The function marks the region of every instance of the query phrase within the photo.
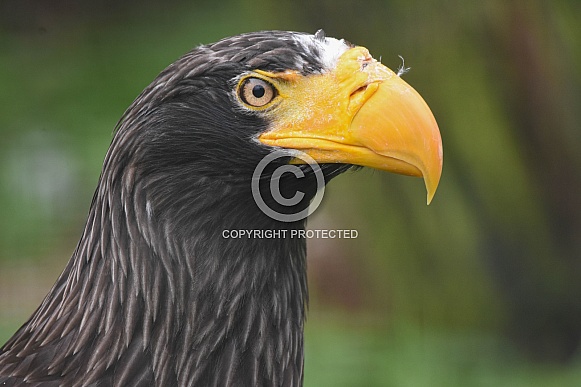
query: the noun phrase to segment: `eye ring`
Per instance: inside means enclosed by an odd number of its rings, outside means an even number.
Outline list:
[[[242,102],[252,108],[263,108],[273,101],[277,95],[277,90],[272,84],[265,80],[255,77],[248,77],[240,82],[238,93]]]

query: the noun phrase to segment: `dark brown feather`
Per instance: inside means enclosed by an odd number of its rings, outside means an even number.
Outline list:
[[[262,116],[241,110],[232,96],[235,78],[255,68],[272,71],[294,69],[306,74],[321,71],[322,65],[315,51],[297,43],[297,33],[265,32],[239,36],[194,49],[163,71],[141,94],[122,117],[107,155],[82,237],[67,266],[39,308],[0,350],[0,385],[15,386],[297,386],[303,383],[303,328],[307,298],[305,240],[288,237],[274,240],[222,238],[223,229],[304,229],[304,222],[282,223],[267,217],[255,206],[250,190],[253,167],[272,150],[252,140],[269,125]],[[328,179],[346,170],[350,166],[334,165],[323,168]],[[307,178],[303,191],[314,193],[314,180]]]

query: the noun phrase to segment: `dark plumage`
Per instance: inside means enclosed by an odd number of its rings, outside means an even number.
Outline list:
[[[241,75],[257,69],[274,73],[292,70],[303,76],[322,73],[328,65],[317,44],[307,45],[308,39],[325,41],[325,37],[283,32],[264,32],[242,35],[193,49],[163,71],[139,96],[121,118],[105,160],[82,237],[67,266],[39,308],[0,350],[0,385],[67,386],[301,386],[303,378],[303,328],[307,298],[305,239],[296,238],[248,239],[224,239],[221,230],[244,229],[280,230],[305,229],[304,221],[282,223],[263,214],[252,198],[250,179],[258,162],[275,149],[255,139],[273,125],[266,114],[241,107],[234,91]],[[309,166],[302,166],[307,177],[300,180],[283,175],[282,190],[296,191],[297,185],[308,195],[294,208],[278,207],[281,212],[295,211],[307,205],[315,192],[315,179]],[[322,164],[326,181],[351,167],[349,163]],[[261,188],[266,189],[271,170],[267,168]],[[287,158],[279,159],[272,168],[290,162],[291,152]]]

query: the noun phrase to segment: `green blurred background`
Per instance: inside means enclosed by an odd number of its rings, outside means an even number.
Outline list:
[[[322,27],[328,34],[365,46],[392,69],[401,66],[400,54],[411,71],[404,78],[425,97],[439,122],[444,144],[444,172],[434,202],[427,208],[421,180],[365,170],[336,178],[329,186],[322,206],[310,220],[310,228],[357,229],[359,236],[353,240],[310,240],[309,261],[311,300],[306,336],[306,386],[580,386],[581,378],[581,4],[578,0],[522,1],[303,0],[127,1],[1,0],[0,5],[0,343],[4,342],[38,305],[68,260],[80,234],[114,126],[126,107],[163,68],[192,47],[246,31],[280,29],[313,32]]]

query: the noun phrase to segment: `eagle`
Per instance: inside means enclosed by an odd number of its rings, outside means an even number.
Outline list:
[[[424,178],[429,204],[440,180],[443,159],[441,136],[432,112],[420,95],[397,74],[373,58],[366,48],[326,36],[322,30],[314,34],[280,31],[251,32],[196,47],[166,68],[131,104],[117,124],[79,242],[66,267],[38,309],[0,350],[0,386],[300,386],[303,382],[303,333],[308,297],[306,273],[306,242],[304,235],[306,217],[292,217],[305,211],[323,184],[347,170],[365,167]],[[273,238],[250,237],[228,238],[224,230],[277,231]],[[265,159],[269,160],[257,176],[257,166]]]

